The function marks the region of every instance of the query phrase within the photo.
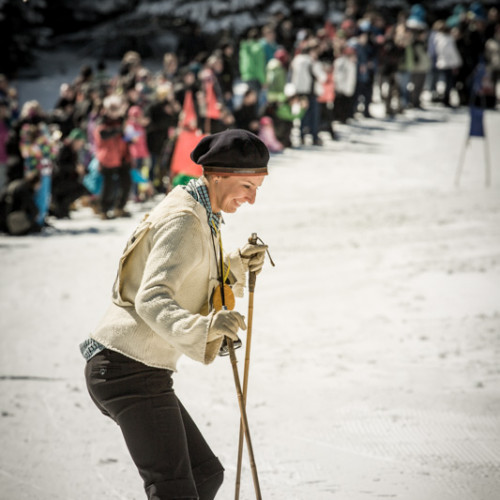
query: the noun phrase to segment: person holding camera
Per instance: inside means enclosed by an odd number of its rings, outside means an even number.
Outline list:
[[[124,136],[124,119],[126,111],[126,105],[120,95],[112,94],[104,99],[103,104],[102,115],[94,132],[94,140],[95,152],[99,165],[103,180],[100,203],[100,217],[105,220],[114,217],[126,217],[131,215],[124,209],[129,197],[132,183],[130,171],[132,160],[128,144]],[[114,209],[113,214],[109,213]]]

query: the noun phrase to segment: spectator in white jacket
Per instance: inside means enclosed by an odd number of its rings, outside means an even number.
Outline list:
[[[327,75],[323,68],[322,62],[318,60],[319,54],[319,45],[315,39],[308,42],[292,60],[290,66],[290,79],[296,90],[298,95],[306,97],[308,101],[308,108],[301,121],[300,130],[302,144],[304,144],[306,132],[312,135],[313,145],[322,145],[322,142],[318,135],[320,118],[320,106],[318,102],[318,98],[322,93],[323,89],[322,84],[327,80]]]
[[[353,117],[353,103],[357,80],[357,62],[356,49],[350,45],[345,45],[342,50],[342,54],[335,59],[333,72],[335,92],[334,111],[334,118],[342,123],[346,123],[348,119]]]
[[[455,39],[452,34],[450,29],[444,21],[439,21],[434,25],[437,31],[433,39],[436,61],[436,68],[438,69],[440,77],[445,83],[445,87],[443,97],[443,102],[445,106],[451,106],[450,99],[450,94],[455,85],[456,77],[458,70],[462,64],[462,59],[456,45]]]

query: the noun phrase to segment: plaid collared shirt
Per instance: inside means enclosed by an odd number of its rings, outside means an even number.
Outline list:
[[[207,186],[201,178],[190,180],[187,185],[183,187],[193,198],[203,205],[206,210],[208,223],[215,237],[220,228],[220,224],[224,222],[220,213],[214,213],[212,210]]]

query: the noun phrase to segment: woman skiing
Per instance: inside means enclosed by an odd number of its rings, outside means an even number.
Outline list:
[[[233,129],[204,137],[191,153],[191,159],[202,166],[204,175],[172,190],[138,226],[129,240],[119,263],[118,273],[113,289],[112,304],[97,328],[80,347],[87,362],[85,372],[88,390],[97,407],[119,425],[131,455],[143,479],[148,499],[213,499],[223,481],[223,468],[174,392],[172,377],[181,354],[205,364],[211,363],[219,353],[225,336],[238,341],[237,331],[246,329],[244,317],[232,309],[231,294],[242,296],[246,270],[258,273],[263,265],[266,246],[247,243],[239,250],[224,256],[220,236],[221,212],[234,213],[245,202],[253,204],[266,175],[269,151],[258,137],[245,130]],[[228,309],[219,307],[221,295]]]

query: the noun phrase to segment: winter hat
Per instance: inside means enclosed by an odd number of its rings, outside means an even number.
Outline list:
[[[447,18],[445,24],[448,28],[452,28],[458,26],[464,18],[467,12],[464,6],[460,5],[456,5],[452,11],[452,15]]]
[[[353,30],[355,28],[355,24],[353,20],[350,18],[348,18],[343,20],[340,26],[341,29],[345,31]]]
[[[342,49],[342,54],[349,56],[352,55],[357,55],[356,46],[350,43],[347,43]]]
[[[289,55],[287,51],[283,48],[278,48],[274,53],[274,58],[278,59],[284,66],[288,65],[289,61]]]
[[[359,26],[358,26],[361,33],[370,33],[372,29],[372,27],[371,23],[369,19],[364,19],[359,22]]]
[[[86,140],[86,136],[84,132],[81,129],[75,128],[68,134],[68,138],[72,140]]]
[[[159,85],[158,85],[156,89],[156,96],[158,100],[163,101],[167,100],[168,99],[173,95],[173,91],[172,86],[170,83],[163,83]]]
[[[246,176],[259,175],[267,175],[267,164],[269,160],[269,152],[266,146],[255,134],[243,129],[231,129],[207,136],[202,139],[191,153],[190,157],[196,163],[203,166],[204,173],[208,174],[229,175],[242,175]]]
[[[486,13],[484,8],[482,4],[481,3],[476,1],[471,4],[469,8],[469,11],[474,19],[485,20],[486,20]]]
[[[406,26],[411,29],[420,30],[425,30],[427,26],[425,19],[426,19],[426,11],[424,7],[420,4],[416,4],[411,7],[409,16],[406,23]]]
[[[141,116],[143,114],[141,109],[140,106],[134,105],[130,107],[128,111],[128,116],[131,118],[137,118]]]
[[[103,103],[103,108],[106,114],[109,114],[123,116],[126,111],[126,104],[124,100],[121,95],[115,94],[111,94],[104,98]]]

